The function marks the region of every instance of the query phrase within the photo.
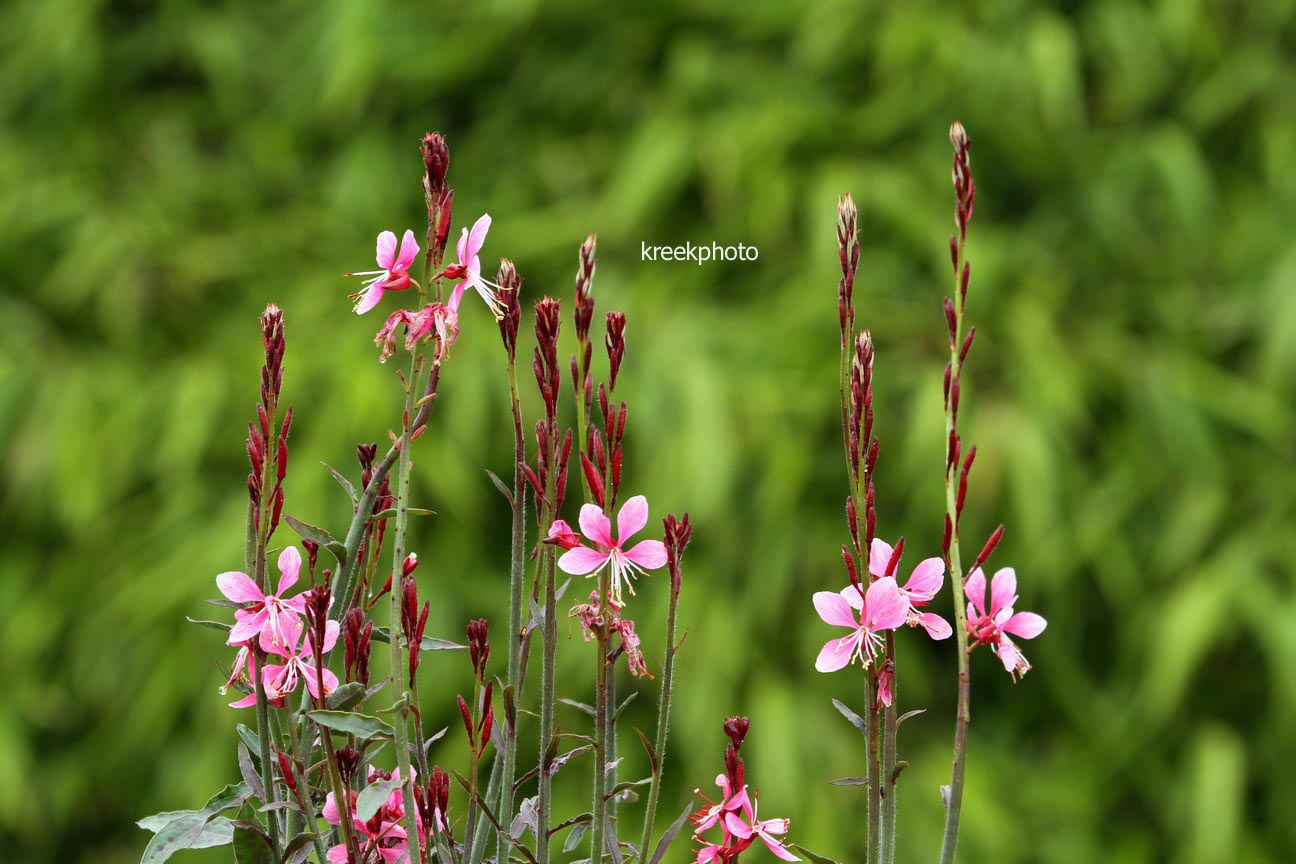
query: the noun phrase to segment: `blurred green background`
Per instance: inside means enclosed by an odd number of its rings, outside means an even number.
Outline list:
[[[379,319],[351,315],[343,270],[369,269],[376,232],[420,225],[418,136],[436,128],[449,136],[458,227],[487,210],[495,217],[484,258],[515,258],[530,301],[550,292],[569,302],[578,243],[599,233],[598,305],[628,312],[630,346],[621,389],[631,404],[626,485],[649,496],[654,517],[689,509],[696,525],[681,611],[686,624],[664,820],[719,771],[725,713],[750,714],[749,768],[767,816],[790,815],[796,841],[845,861],[858,856],[861,794],[826,781],[863,771],[863,743],[828,700],[862,701],[857,676],[815,674],[812,660],[828,633],[809,605],[812,591],[839,588],[844,480],[836,419],[835,196],[852,190],[861,207],[860,320],[876,334],[879,533],[906,536],[912,560],[936,552],[942,520],[941,378],[952,205],[947,124],[957,117],[970,129],[979,194],[971,236],[971,319],[979,333],[963,392],[968,439],[980,445],[965,526],[969,546],[1006,521],[997,564],[1017,567],[1023,606],[1045,614],[1051,628],[1026,649],[1036,669],[1016,686],[983,649],[974,656],[973,724],[962,861],[1263,863],[1296,859],[1296,525],[1296,232],[1296,13],[1291,2],[885,3],[845,0],[588,4],[576,2],[391,3],[12,0],[0,7],[0,521],[0,860],[134,863],[148,838],[132,821],[157,810],[192,807],[235,778],[233,713],[218,694],[220,637],[182,620],[205,612],[214,574],[241,563],[245,423],[256,397],[258,314],[268,300],[287,309],[287,398],[296,408],[287,511],[337,529],[348,507],[319,462],[354,471],[353,444],[381,440],[397,416],[398,386],[370,343]],[[469,615],[504,620],[508,515],[482,471],[508,472],[507,398],[494,324],[471,300],[419,458],[418,501],[441,514],[414,526],[423,588],[436,598],[430,634],[457,639]],[[902,707],[929,709],[902,728],[901,860],[935,860],[952,727],[953,646],[903,638]],[[756,244],[759,262],[705,265],[639,261],[641,241]],[[453,721],[453,693],[467,686],[467,658],[446,653],[425,660],[427,711],[435,728]],[[650,653],[659,654],[664,578],[644,580],[635,606]],[[567,694],[588,692],[589,648],[576,637],[559,645]],[[581,807],[585,767],[559,776],[564,813]],[[646,682],[630,722],[647,725],[657,682]],[[436,758],[460,768],[464,746],[453,732]]]

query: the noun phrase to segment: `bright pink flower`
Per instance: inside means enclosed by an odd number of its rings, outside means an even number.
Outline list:
[[[449,298],[447,306],[457,312],[463,295],[467,287],[474,288],[491,310],[497,320],[503,318],[504,309],[493,289],[499,290],[499,286],[482,277],[479,253],[491,224],[491,217],[487,213],[476,221],[471,230],[464,228],[456,247],[459,263],[449,265],[443,272],[447,278],[458,281]]]
[[[215,578],[219,590],[231,601],[249,604],[235,613],[236,622],[229,634],[226,644],[235,645],[246,643],[259,634],[260,644],[263,650],[272,652],[294,640],[305,611],[305,601],[301,595],[285,600],[281,596],[298,581],[302,560],[297,548],[290,546],[279,555],[278,566],[281,574],[275,594],[265,595],[247,574],[235,571],[220,574]]]
[[[693,834],[700,835],[718,824],[725,829],[725,815],[732,812],[742,812],[752,819],[752,809],[746,786],[734,791],[727,775],[721,774],[716,777],[716,785],[722,790],[719,802],[713,802],[703,796],[700,790],[694,791],[710,805],[696,812],[692,818],[696,826]],[[729,838],[726,832],[726,843]]]
[[[990,586],[990,604],[986,607],[986,581],[982,569],[976,568],[965,581],[965,593],[969,601],[967,612],[967,625],[970,636],[976,640],[976,644],[988,644],[1014,678],[1027,672],[1031,667],[1024,655],[1010,638],[1009,634],[1025,639],[1034,639],[1048,626],[1044,618],[1032,612],[1015,612],[1013,607],[1017,599],[1015,571],[1011,568],[1002,568],[995,573]]]
[[[408,845],[408,835],[399,823],[404,816],[402,789],[398,787],[392,791],[388,798],[368,821],[361,821],[355,811],[359,793],[354,790],[348,790],[350,816],[354,826],[363,861],[367,864],[380,861],[389,864],[405,856]],[[328,793],[322,814],[329,824],[340,825],[342,816],[333,793]],[[329,849],[327,853],[330,864],[348,864],[346,847],[343,843]],[[368,774],[368,783],[401,777],[398,768],[389,774],[370,767]]]
[[[420,252],[413,230],[406,229],[403,236],[398,254],[395,234],[390,231],[383,231],[378,235],[376,243],[376,262],[381,269],[373,271],[362,271],[344,274],[348,276],[368,276],[361,291],[351,296],[356,301],[355,314],[363,314],[375,307],[381,300],[386,291],[406,290],[413,284],[408,271]]]
[[[699,849],[695,860],[695,864],[718,864],[723,861],[722,854],[725,851],[721,845],[712,843],[703,846]]]
[[[310,632],[302,628],[292,634],[301,639],[300,651],[297,651],[297,637],[289,645],[269,652],[285,658],[286,662],[282,664],[267,664],[263,673],[263,685],[269,700],[278,700],[296,689],[299,679],[303,679],[312,697],[320,699],[318,671],[322,673],[325,697],[332,694],[339,684],[335,674],[327,668],[317,671],[314,665],[314,649]],[[322,653],[326,654],[334,647],[341,627],[337,621],[329,620],[326,625]]]
[[[759,838],[773,854],[783,860],[792,862],[801,860],[788,850],[781,840],[777,839],[777,835],[787,834],[791,821],[787,819],[756,820],[754,810],[749,816],[750,823],[735,812],[728,812],[725,817],[726,830],[741,841],[749,842],[754,838]]]
[[[580,511],[579,522],[583,534],[596,548],[579,545],[572,547],[557,560],[559,568],[572,575],[592,575],[610,562],[612,579],[611,601],[618,606],[622,605],[622,583],[634,595],[630,580],[643,571],[658,569],[666,564],[667,556],[664,544],[656,540],[645,540],[628,549],[622,546],[647,524],[649,511],[647,499],[641,495],[629,499],[622,505],[617,518],[617,540],[611,538],[611,522],[599,507],[585,503]],[[555,536],[553,526],[549,536]]]
[[[557,520],[552,523],[545,542],[561,547],[565,550],[570,550],[580,545],[580,538],[564,520]]]
[[[921,611],[920,607],[927,606],[943,586],[945,571],[944,562],[939,558],[933,557],[921,561],[914,569],[908,580],[900,590],[910,603],[906,622],[911,626],[922,626],[934,640],[942,640],[952,636],[952,628],[942,617],[934,613]],[[894,553],[893,546],[875,537],[870,548],[869,571],[873,577],[888,576],[887,570]],[[859,609],[859,592],[851,586],[841,592],[855,609]]]
[[[831,640],[825,644],[816,661],[816,670],[823,672],[833,672],[842,668],[858,657],[865,668],[871,663],[883,645],[882,632],[896,629],[905,623],[909,608],[908,600],[900,591],[893,577],[884,577],[876,580],[869,587],[859,606],[859,617],[857,621],[852,605],[842,593],[816,592],[812,600],[822,620],[829,624],[848,628],[854,631],[843,638]]]

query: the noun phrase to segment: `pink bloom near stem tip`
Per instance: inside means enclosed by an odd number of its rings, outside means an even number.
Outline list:
[[[420,250],[412,230],[407,229],[402,237],[398,253],[395,234],[390,231],[384,231],[378,235],[376,243],[376,262],[381,269],[373,271],[363,271],[345,274],[349,276],[368,276],[363,289],[350,297],[356,300],[355,314],[364,314],[376,306],[381,300],[385,292],[407,290],[413,283],[408,272],[409,268],[417,258]]]
[[[746,786],[736,790],[732,788],[728,777],[724,774],[718,774],[715,783],[721,790],[721,799],[716,803],[704,797],[699,789],[694,791],[709,804],[694,814],[692,818],[696,826],[694,834],[699,835],[718,825],[723,828],[726,815],[732,812],[744,812],[750,820],[752,816],[752,809]]]
[[[908,601],[909,607],[906,622],[909,626],[922,626],[932,639],[941,640],[949,638],[952,634],[952,628],[942,617],[934,613],[922,611],[921,607],[926,606],[942,588],[945,575],[944,562],[939,558],[934,557],[922,560],[914,569],[907,582],[899,589]],[[887,571],[894,553],[893,546],[875,537],[870,548],[869,561],[869,573],[876,578],[887,576]],[[860,609],[859,592],[853,586],[844,589],[842,593],[855,609]]]
[[[456,247],[459,263],[448,265],[442,273],[448,278],[459,283],[454,287],[447,304],[450,309],[457,312],[466,288],[472,287],[489,307],[497,320],[503,319],[504,309],[495,292],[501,287],[482,278],[479,254],[491,225],[490,214],[483,214],[470,229],[464,228]]]
[[[295,639],[305,611],[305,601],[301,595],[285,600],[281,596],[298,581],[302,560],[297,548],[289,546],[279,555],[278,566],[281,574],[275,593],[267,595],[258,588],[255,581],[245,573],[234,571],[219,574],[216,578],[217,587],[229,600],[247,605],[235,612],[236,622],[229,634],[226,644],[235,645],[243,644],[258,636],[263,650],[273,652]]]
[[[756,820],[755,807],[746,821],[736,812],[728,812],[725,817],[726,830],[741,841],[748,841],[758,837],[774,855],[783,860],[793,862],[801,860],[791,853],[776,835],[787,834],[791,821],[785,818],[766,820]]]
[[[641,495],[628,499],[622,506],[617,517],[617,540],[611,538],[611,522],[599,507],[591,504],[582,505],[579,517],[581,532],[596,548],[579,545],[570,548],[557,560],[558,568],[571,575],[593,575],[605,565],[610,565],[612,578],[611,602],[618,606],[622,605],[622,583],[634,595],[630,580],[641,572],[662,568],[668,562],[665,547],[661,541],[645,540],[627,549],[622,546],[647,524],[649,512],[647,499]],[[556,525],[550,528],[549,536],[556,539],[562,536],[563,530]]]
[[[302,636],[300,651],[295,650],[297,646],[296,640],[288,647],[269,652],[285,658],[286,662],[282,664],[267,664],[263,673],[263,683],[268,699],[273,700],[279,699],[295,690],[299,680],[304,680],[308,691],[314,699],[326,697],[335,691],[339,683],[335,674],[327,668],[319,670],[315,667],[314,649],[310,632],[302,630],[293,635]],[[326,625],[325,636],[322,646],[322,653],[327,654],[335,645],[341,628],[337,621],[329,620]],[[322,673],[324,692],[319,691],[320,671]]]
[[[1031,667],[1024,655],[1010,638],[1009,634],[1025,639],[1032,639],[1044,631],[1048,623],[1040,615],[1030,612],[1015,612],[1013,607],[1017,599],[1015,571],[1010,567],[996,571],[990,586],[990,604],[986,607],[986,581],[982,569],[976,568],[965,581],[965,593],[969,601],[967,611],[967,625],[969,634],[977,644],[988,644],[1014,678],[1025,674]]]
[[[816,592],[813,597],[815,607],[822,620],[831,625],[845,627],[852,631],[849,635],[826,643],[817,658],[816,669],[824,673],[842,669],[857,657],[865,668],[874,660],[883,645],[882,632],[903,626],[908,616],[909,603],[892,577],[884,577],[876,580],[869,586],[860,606],[858,621],[851,604],[842,593],[828,592]]]

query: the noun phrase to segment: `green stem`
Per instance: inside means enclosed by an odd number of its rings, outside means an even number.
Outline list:
[[[549,829],[552,816],[552,778],[549,774],[548,752],[554,734],[556,641],[557,643],[555,569],[553,547],[545,545],[540,564],[544,581],[544,624],[543,633],[540,734],[540,764],[537,811],[539,830],[537,834],[537,864],[548,864],[550,857]]]
[[[666,645],[658,709],[655,754],[656,760],[648,793],[644,823],[639,850],[639,861],[647,861],[659,799],[661,782],[665,761],[671,709],[674,663],[677,646],[675,638],[679,591],[677,587],[680,583],[676,575],[672,574],[673,585],[669,603],[666,630]]]
[[[309,780],[309,762],[304,759],[296,722],[291,716],[286,716],[291,750],[295,763],[300,768],[300,775],[298,779],[301,803],[307,807],[311,807],[311,800]],[[300,814],[309,821],[308,826],[312,834],[316,853],[321,864],[327,861],[327,852],[318,828],[318,820],[315,814],[309,810]],[[295,832],[290,829],[289,834],[295,837]],[[334,798],[338,801],[345,800]]]
[[[608,689],[609,665],[607,661],[608,638],[605,625],[601,624],[597,635],[594,770],[591,839],[591,863],[602,862],[605,839],[605,825],[607,810],[606,798],[608,714],[609,710]],[[601,590],[601,597],[606,598],[606,592]]]
[[[946,464],[946,516],[951,526],[948,560],[954,604],[954,630],[957,642],[958,672],[958,695],[950,786],[940,860],[942,864],[953,864],[959,832],[970,718],[970,674],[963,577],[960,556],[957,504],[958,464]],[[961,372],[960,349],[963,340],[964,304],[959,275],[964,263],[965,237],[960,231],[954,265],[955,281],[954,289],[955,331],[950,344],[950,381],[958,382]],[[946,442],[956,432],[956,420],[951,400],[947,397],[945,406]]]
[[[401,625],[401,591],[397,579],[403,568],[406,551],[411,470],[411,449],[414,426],[410,421],[414,411],[414,395],[423,357],[421,349],[414,353],[406,386],[403,427],[399,450],[399,469],[397,485],[392,589],[390,593],[390,615],[389,624],[393,705],[405,704],[394,720],[397,763],[401,771],[405,826],[410,847],[410,861],[419,864],[423,859],[417,828],[417,821],[408,740],[408,716],[411,694],[408,688],[399,687],[398,683],[408,674],[407,658],[402,650]],[[431,377],[437,376],[435,363]],[[415,645],[408,650],[419,650]]]
[[[891,701],[883,710],[883,755],[881,784],[882,796],[881,830],[881,859],[884,864],[894,864],[897,814],[897,730],[898,670],[895,666],[895,645],[894,630],[886,633],[886,656],[892,664]]]
[[[882,784],[881,771],[879,713],[877,706],[877,675],[874,667],[870,667],[866,672],[866,720],[868,753],[867,792],[867,835],[868,843],[866,861],[870,864],[880,861],[881,837],[881,797],[880,792]]]
[[[507,687],[512,693],[505,696],[516,706],[520,701],[522,685],[521,671],[522,657],[522,611],[524,600],[525,534],[525,478],[521,467],[525,461],[525,437],[518,385],[515,359],[510,356],[507,367],[514,431],[513,494],[510,554],[510,594],[508,644]],[[492,785],[498,776],[500,801],[498,813],[502,825],[511,822],[513,816],[517,750],[516,707],[509,712],[506,702],[503,763],[492,775]],[[497,861],[507,863],[511,845],[506,831],[500,831],[498,839]]]

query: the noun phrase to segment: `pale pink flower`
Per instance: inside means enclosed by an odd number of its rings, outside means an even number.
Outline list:
[[[859,606],[859,616],[857,621],[853,605],[842,593],[828,592],[816,592],[813,597],[815,607],[822,620],[831,625],[846,627],[853,631],[847,636],[826,642],[815,663],[817,671],[830,672],[843,668],[857,657],[865,668],[871,663],[883,646],[882,632],[896,629],[905,623],[909,608],[908,600],[900,591],[894,579],[890,577],[876,579],[869,587]],[[855,591],[858,599],[858,591],[852,587],[848,591]]]
[[[1048,623],[1040,615],[1030,612],[1015,612],[1013,607],[1017,599],[1017,583],[1014,568],[1002,568],[995,573],[990,586],[990,604],[986,607],[986,581],[982,568],[975,568],[965,581],[965,593],[969,601],[967,611],[967,625],[970,636],[976,640],[976,644],[988,644],[1014,678],[1027,672],[1031,667],[1024,655],[1010,638],[1009,634],[1025,639],[1032,639],[1044,631]]]
[[[278,564],[281,576],[274,594],[264,594],[253,579],[245,573],[234,571],[219,574],[216,578],[217,587],[230,601],[249,604],[235,612],[236,622],[229,634],[226,644],[235,645],[244,644],[259,634],[261,648],[269,653],[289,643],[289,630],[295,639],[305,612],[305,601],[301,595],[286,600],[281,596],[298,581],[302,560],[296,547],[289,546],[279,555]]]
[[[722,852],[726,851],[718,844],[710,843],[703,846],[699,849],[695,860],[695,864],[719,864],[722,860]]]
[[[927,606],[942,587],[945,575],[945,568],[942,559],[934,557],[925,559],[916,566],[907,581],[900,589],[910,604],[906,620],[909,626],[922,626],[933,639],[942,640],[952,636],[952,628],[942,617],[934,613],[921,611],[921,607]],[[874,578],[888,576],[887,570],[894,553],[894,547],[876,537],[870,546],[869,571]],[[859,609],[859,592],[851,586],[841,592],[855,609]]]
[[[471,230],[464,228],[456,247],[458,263],[447,266],[443,272],[446,277],[458,283],[454,288],[446,305],[457,313],[465,288],[472,287],[478,293],[498,320],[503,318],[504,308],[495,293],[501,287],[482,277],[479,253],[491,224],[491,216],[485,214],[474,223]]]
[[[627,549],[622,546],[647,524],[649,511],[647,499],[641,495],[628,499],[622,506],[617,517],[617,540],[611,538],[611,522],[599,507],[591,504],[582,505],[579,517],[581,532],[596,548],[579,545],[572,547],[557,560],[558,567],[570,575],[592,575],[606,565],[610,565],[612,578],[611,602],[618,606],[622,605],[622,582],[633,596],[634,591],[630,580],[642,572],[661,568],[667,563],[667,556],[664,544],[656,540],[645,540]],[[550,537],[556,536],[551,526]]]
[[[376,243],[376,262],[381,269],[373,271],[362,271],[344,274],[348,276],[368,276],[361,291],[351,296],[356,301],[355,314],[364,314],[376,306],[381,300],[385,292],[406,290],[413,284],[408,271],[420,252],[413,230],[408,229],[404,232],[398,253],[395,233],[383,230],[378,236]]]
[[[220,695],[225,695],[232,686],[239,682],[252,687],[252,679],[244,671],[245,667],[249,669],[252,677],[257,674],[254,657],[248,643],[242,643],[239,648],[231,668],[231,673],[226,683],[219,688]],[[256,704],[256,693],[252,692],[231,703],[230,707],[240,708],[251,707]]]
[[[894,665],[889,657],[881,666],[878,676],[877,687],[877,701],[881,706],[889,707],[893,704]]]
[[[749,841],[758,837],[773,854],[783,860],[792,862],[801,860],[788,850],[781,840],[776,835],[787,834],[791,821],[785,818],[766,820],[757,820],[754,806],[753,811],[749,816],[750,824],[736,812],[731,811],[726,814],[725,819],[726,830],[741,841]]]
[[[354,826],[363,861],[367,864],[374,863],[393,864],[406,855],[408,844],[408,835],[399,823],[404,816],[403,798],[401,787],[392,791],[388,798],[367,822],[362,822],[354,812],[359,794],[354,790],[348,790],[349,814]],[[333,793],[328,793],[322,814],[329,824],[341,825],[342,815]],[[327,854],[330,864],[348,864],[346,844],[338,844],[328,850]],[[368,783],[400,777],[399,768],[389,774],[370,767],[368,774]]]
[[[339,683],[336,675],[329,669],[318,670],[314,665],[315,659],[311,633],[302,627],[292,635],[301,638],[300,652],[296,650],[298,642],[296,638],[287,646],[275,649],[270,652],[284,658],[286,662],[282,664],[267,664],[263,673],[263,685],[269,700],[277,700],[294,691],[300,679],[304,680],[308,690],[315,699],[321,699],[319,687],[320,681],[318,672],[322,671],[324,690],[322,696],[326,697],[335,691]],[[329,620],[326,625],[322,653],[326,654],[334,647],[341,627],[337,621]]]

